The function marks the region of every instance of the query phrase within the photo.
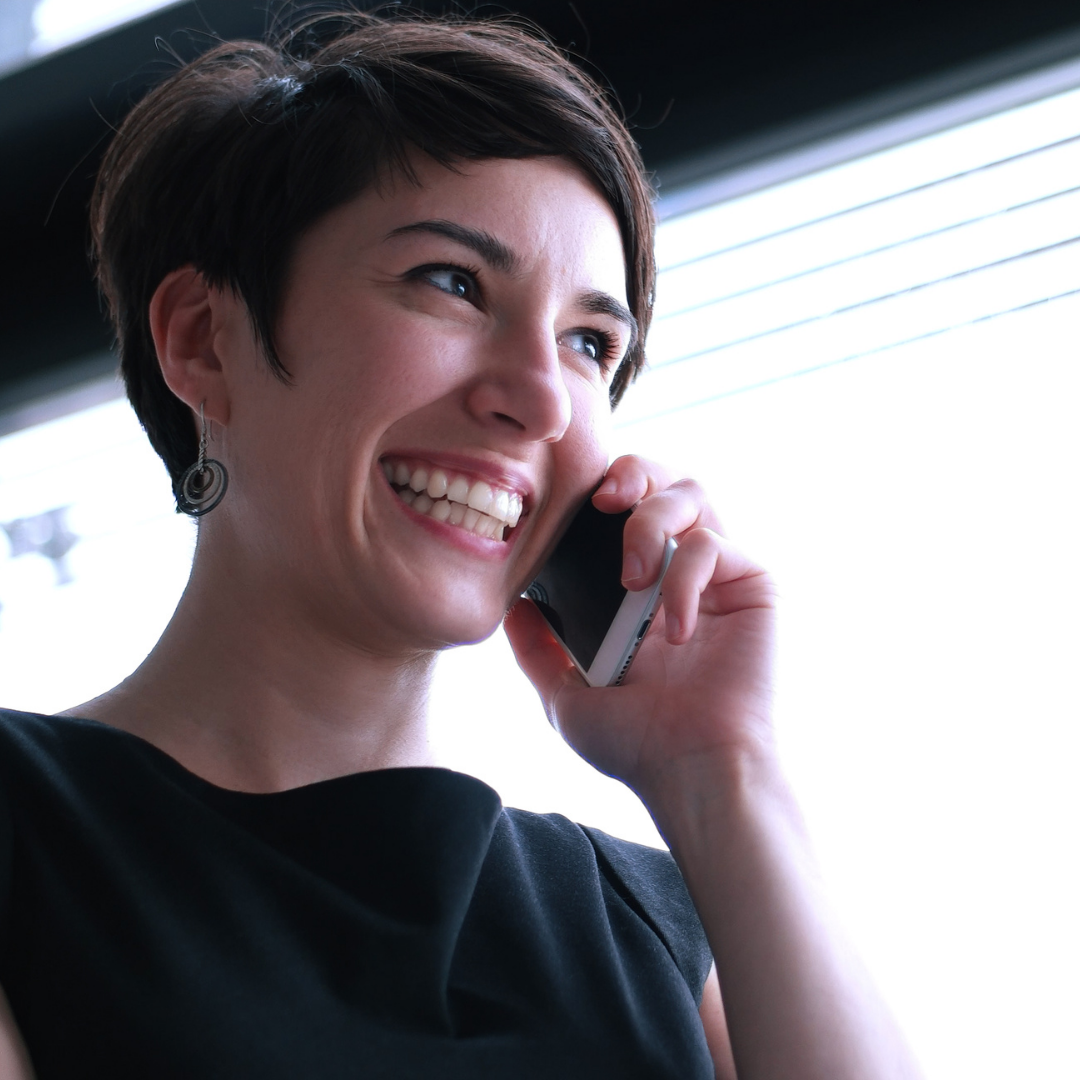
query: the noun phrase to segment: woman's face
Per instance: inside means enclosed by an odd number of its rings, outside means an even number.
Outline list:
[[[555,158],[468,163],[452,171],[426,159],[418,163],[419,186],[401,180],[333,210],[299,240],[282,306],[276,341],[293,383],[285,387],[252,355],[226,367],[231,411],[221,447],[233,477],[228,498],[206,521],[212,529],[235,529],[245,549],[245,569],[274,588],[296,617],[382,653],[475,640],[490,633],[537,566],[559,525],[607,468],[608,384],[630,341],[633,321],[626,308],[624,259],[618,226],[606,202],[572,165]],[[237,354],[254,353],[254,343],[235,332]]]

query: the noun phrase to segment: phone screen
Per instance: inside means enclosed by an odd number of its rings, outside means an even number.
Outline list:
[[[584,669],[590,668],[627,592],[621,583],[624,525],[631,513],[605,514],[596,509],[589,499],[576,515],[548,561],[525,593],[539,607],[551,626]]]

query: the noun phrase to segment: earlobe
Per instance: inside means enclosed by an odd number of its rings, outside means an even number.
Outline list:
[[[163,377],[172,392],[195,411],[204,408],[206,418],[224,426],[229,420],[229,398],[225,374],[226,360],[220,354],[219,344],[222,319],[231,316],[228,307],[237,303],[236,299],[208,286],[200,272],[190,265],[170,272],[159,284],[150,302],[149,311],[150,327]]]

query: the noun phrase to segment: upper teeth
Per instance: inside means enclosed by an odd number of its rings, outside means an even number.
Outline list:
[[[409,489],[407,501],[416,509],[440,520],[463,526],[471,531],[501,539],[502,528],[516,526],[522,512],[522,499],[519,494],[494,486],[483,480],[473,480],[461,474],[449,474],[441,468],[420,465],[413,467],[402,461],[383,460],[382,467],[387,479],[398,488]],[[481,518],[492,519],[489,528]],[[405,498],[407,493],[398,491]]]

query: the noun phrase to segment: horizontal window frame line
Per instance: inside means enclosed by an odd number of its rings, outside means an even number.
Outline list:
[[[1075,244],[1080,244],[1080,233],[1073,237],[952,274],[924,282],[887,294],[821,314],[798,320],[730,341],[659,363],[651,370],[662,370],[707,355],[720,353],[725,350],[789,330],[823,321],[939,285],[1032,257]]]
[[[892,349],[908,345],[967,327],[1073,296],[1080,296],[1080,288],[1076,288],[957,323],[867,350],[831,360],[816,365],[736,388],[654,413],[650,413],[619,424],[617,415],[615,427],[619,430],[627,429],[639,424],[653,421],[691,409],[772,385],[856,360],[887,352]]]
[[[699,256],[665,266],[658,271],[658,275],[693,265],[706,259],[736,251],[770,239],[793,233],[805,228],[841,218],[849,214],[875,206],[883,205],[917,192],[929,190],[937,186],[980,173],[1080,141],[1080,133],[1064,139],[1054,141],[1024,152],[995,160],[976,167],[958,172],[875,199],[871,199],[819,217],[811,219],[725,247],[721,247]],[[721,201],[713,205],[722,205]]]
[[[1064,196],[1080,192],[1080,184],[1065,189],[972,218],[966,219],[926,233],[916,234],[902,240],[827,263],[733,293],[728,293],[705,302],[662,315],[652,323],[653,327],[687,314],[702,310],[712,305],[749,295],[808,276],[891,250],[935,236],[943,235],[955,229],[976,224]]]

